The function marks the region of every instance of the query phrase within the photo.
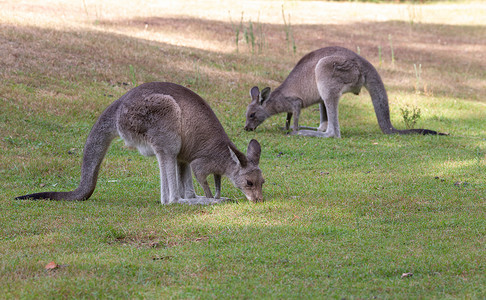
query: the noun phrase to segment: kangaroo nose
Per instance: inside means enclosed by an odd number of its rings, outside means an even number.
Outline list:
[[[245,131],[252,131],[255,129],[251,128],[248,128],[250,127],[246,126],[244,127]]]
[[[245,194],[245,195],[250,202],[256,203],[263,202],[263,196],[260,192],[260,195],[252,193],[253,194]]]
[[[263,202],[263,195],[259,194],[261,195],[257,195],[253,198],[253,202],[256,203]]]

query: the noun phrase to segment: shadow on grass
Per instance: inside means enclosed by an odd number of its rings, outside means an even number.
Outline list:
[[[262,55],[273,54],[283,55],[282,62],[289,63],[288,72],[303,54],[322,47],[334,45],[344,46],[355,51],[359,48],[362,55],[375,64],[382,73],[386,86],[393,90],[412,91],[416,80],[413,65],[421,64],[425,74],[423,79],[431,91],[438,95],[472,98],[477,101],[483,101],[486,96],[485,92],[476,81],[485,80],[483,71],[486,67],[486,62],[482,53],[486,50],[486,43],[483,38],[486,33],[486,26],[447,25],[441,24],[411,24],[400,21],[388,21],[386,22],[360,22],[336,25],[331,24],[321,25],[294,25],[293,29],[297,37],[297,46],[301,55],[295,55],[287,51],[283,25],[263,24],[267,45]],[[191,18],[171,18],[151,17],[147,18],[125,19],[101,22],[104,26],[109,26],[143,30],[148,27],[155,32],[176,32],[182,36],[188,36],[196,40],[201,36],[221,41],[233,41],[235,33],[231,23]],[[390,37],[392,41],[395,61],[400,67],[391,67],[391,56]],[[387,83],[387,78],[384,74],[400,78],[396,84]],[[382,56],[383,70],[379,67],[378,47],[382,47]],[[241,48],[245,48],[245,42],[241,41]],[[409,65],[405,70],[400,69]]]

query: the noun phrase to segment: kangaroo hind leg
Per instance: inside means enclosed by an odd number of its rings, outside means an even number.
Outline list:
[[[179,162],[178,167],[179,165],[180,183],[180,197],[186,199],[191,198],[195,198],[198,196],[196,196],[193,184],[192,177],[192,173],[190,165],[191,164]]]
[[[340,128],[338,116],[338,108],[339,100],[341,96],[340,92],[333,89],[329,90],[325,88],[320,88],[319,91],[323,100],[323,104],[325,105],[328,119],[326,129],[323,133],[323,137],[334,137],[339,138],[341,137],[340,132]]]
[[[316,79],[316,83],[319,94],[324,103],[327,114],[327,120],[328,122],[326,130],[323,134],[326,137],[334,137],[338,138],[341,136],[338,115],[338,108],[339,100],[343,93],[359,91],[363,80],[358,64],[351,58],[344,56],[329,56],[321,59],[317,64],[315,69]]]
[[[151,144],[158,161],[160,173],[161,187],[161,203],[163,204],[178,203],[181,197],[182,179],[181,174],[185,176],[186,169],[181,170],[180,165],[178,162],[177,157],[180,151],[182,144],[182,140],[179,135],[172,131],[155,130],[149,132],[149,143]],[[189,169],[189,175],[190,173],[190,167]]]
[[[319,102],[320,120],[320,124],[318,128],[317,127],[317,131],[319,131],[323,132],[327,130],[328,122],[327,111],[325,106],[324,101],[320,101],[322,102]]]
[[[180,198],[180,185],[181,181],[177,158],[182,145],[181,130],[181,109],[178,104],[172,96],[163,94],[153,93],[143,97],[135,96],[131,98],[126,98],[120,107],[117,119],[117,128],[121,137],[130,145],[138,148],[142,155],[155,155],[158,161],[160,173],[161,191],[161,200],[162,204],[167,204],[177,202]]]
[[[161,191],[161,204],[168,204],[175,203],[179,202],[180,196],[180,176],[178,168],[176,156],[159,152],[156,152],[156,156],[159,164],[160,173]]]

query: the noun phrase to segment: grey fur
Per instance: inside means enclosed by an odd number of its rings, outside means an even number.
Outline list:
[[[282,84],[270,93],[270,88],[264,88],[261,94],[257,87],[253,87],[250,92],[252,100],[247,108],[245,130],[249,131],[255,130],[267,117],[287,111],[286,127],[289,131],[292,115],[294,118],[292,134],[322,137],[341,137],[338,115],[338,105],[340,97],[345,93],[353,93],[358,95],[363,86],[369,91],[379,125],[383,133],[388,134],[396,133],[401,134],[419,133],[424,134],[443,134],[426,129],[397,130],[391,125],[387,93],[383,83],[376,69],[367,60],[350,50],[340,47],[326,47],[314,51],[304,56],[297,64]],[[299,130],[307,127],[299,127],[299,118],[301,109],[320,103],[320,125],[316,131],[306,130]]]
[[[171,83],[153,82],[141,85],[131,90],[110,105],[101,115],[88,136],[84,149],[80,184],[76,190],[68,192],[44,192],[17,197],[17,199],[85,200],[89,198],[95,189],[100,165],[113,139],[119,135],[127,145],[138,149],[141,154],[147,156],[155,155],[159,163],[161,186],[161,204],[178,203],[214,203],[220,197],[221,175],[227,176],[251,201],[258,202],[263,200],[262,187],[264,180],[258,165],[261,152],[260,144],[255,140],[251,140],[248,146],[247,156],[238,150],[230,140],[216,116],[207,103],[199,96],[187,88]],[[193,189],[191,167],[197,180],[203,188],[206,197],[197,197]],[[209,174],[214,174],[216,193],[214,199],[207,180]]]

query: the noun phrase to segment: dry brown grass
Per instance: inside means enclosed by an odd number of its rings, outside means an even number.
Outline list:
[[[45,82],[54,77],[70,82],[82,79],[104,81],[115,85],[127,81],[128,65],[133,65],[138,75],[146,74],[137,81],[160,80],[183,81],[196,71],[206,74],[212,80],[223,82],[266,82],[274,85],[284,77],[302,54],[317,48],[330,45],[340,45],[357,51],[379,66],[378,47],[382,47],[382,61],[380,71],[391,89],[412,90],[416,81],[413,64],[422,66],[422,88],[429,94],[456,97],[483,102],[486,97],[484,86],[486,63],[485,16],[486,4],[480,2],[459,5],[443,4],[420,6],[386,4],[295,2],[282,4],[286,13],[290,15],[297,47],[295,56],[287,50],[281,13],[282,3],[271,1],[244,3],[205,1],[105,1],[99,2],[31,1],[27,3],[15,1],[0,2],[1,17],[0,51],[1,73],[5,82]],[[240,54],[235,54],[235,33],[230,22],[237,24],[241,16],[244,11],[244,22],[263,23],[266,46],[260,56],[250,55],[249,47],[240,35]],[[396,61],[392,67],[389,36],[392,40]],[[42,78],[30,78],[29,74],[43,74]],[[242,71],[244,64],[254,66]]]

